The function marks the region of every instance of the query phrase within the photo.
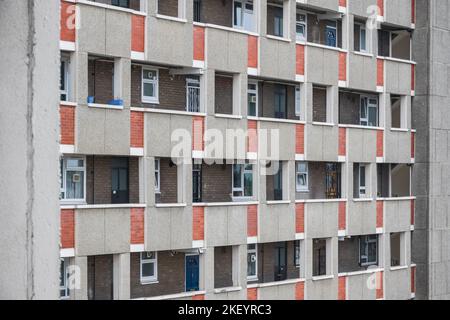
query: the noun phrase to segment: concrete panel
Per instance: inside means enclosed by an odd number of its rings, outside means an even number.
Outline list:
[[[348,157],[350,162],[361,163],[371,163],[376,162],[376,151],[377,131],[373,130],[354,128],[347,128],[348,150]]]
[[[305,208],[305,222],[306,234],[308,239],[323,238],[333,237],[337,236],[338,232],[338,210],[339,202],[323,202],[321,203],[306,203]]]
[[[131,13],[120,12],[111,10],[106,10],[106,16],[105,23],[106,21],[105,36],[105,54],[109,56],[120,57],[129,57],[131,52]],[[97,26],[97,24],[94,24],[90,26]]]
[[[206,240],[209,246],[226,246],[244,244],[247,242],[247,206],[223,206],[221,207],[207,207],[205,212]]]
[[[305,3],[309,6],[310,6],[332,10],[337,12],[339,8],[339,0],[306,0]]]
[[[352,275],[347,277],[347,300],[376,300],[376,287],[373,285],[376,284],[376,273],[369,273],[371,274],[366,274]]]
[[[260,205],[258,215],[259,213],[259,242],[263,243],[284,241],[295,240],[295,208],[293,204],[279,204],[275,205]]]
[[[349,53],[349,66],[350,64],[348,82],[350,88],[359,90],[376,91],[376,74],[377,63],[375,58],[367,56],[360,55],[353,53]]]
[[[278,147],[279,160],[283,161],[286,160],[291,160],[295,158],[296,141],[292,138],[295,137],[296,128],[295,124],[274,122],[265,121],[261,121],[259,128],[259,136],[258,141],[260,157],[266,159],[265,155],[273,155],[271,154],[277,150],[273,148]],[[265,146],[262,143],[262,138],[263,131],[261,130],[266,130],[266,140],[268,144],[267,148],[265,152],[262,151]],[[276,144],[272,145],[270,142],[272,131],[274,135],[278,131],[279,140],[275,140]]]
[[[368,11],[370,6],[376,6],[377,4],[377,0],[347,0],[349,13],[358,16],[362,17],[366,17],[370,16],[371,12],[372,11]]]
[[[406,27],[411,27],[411,0],[397,0],[395,1],[385,1],[385,19],[387,23],[395,24]]]
[[[279,284],[281,285],[277,285],[271,286],[258,288],[258,299],[261,300],[295,300],[295,284]]]
[[[88,5],[78,5],[81,26],[77,31],[78,50],[91,53],[105,55],[106,53],[106,44],[105,40],[106,28],[106,13],[107,9]]]
[[[295,42],[289,41],[291,42],[261,37],[260,40],[260,75],[264,77],[281,79],[286,80],[295,80],[296,60],[296,49]]]
[[[410,217],[410,200],[395,200],[391,201],[384,201],[385,219],[385,229],[387,233],[396,232],[410,231],[411,220]]]
[[[385,85],[386,91],[391,93],[405,95],[411,95],[411,64],[397,61],[385,60],[385,66],[386,78]]]
[[[307,81],[315,84],[328,85],[338,85],[339,67],[339,51],[332,49],[322,48],[311,46],[307,46],[306,51],[306,67],[307,77]],[[314,72],[308,72],[308,70],[314,70]]]
[[[407,268],[406,269],[385,271],[384,274],[385,279],[384,294],[386,300],[407,300],[411,298],[411,292],[410,285],[411,281],[410,270],[411,269]]]
[[[411,163],[411,132],[401,132],[397,131],[385,130],[385,161],[388,163]]]
[[[305,287],[307,288],[306,297],[307,300],[336,300],[338,291],[338,280],[336,276],[335,278],[322,280],[307,280]]]
[[[347,204],[347,234],[352,236],[361,235],[371,235],[376,233],[376,201],[365,202],[353,201],[349,201]]]
[[[309,161],[337,161],[338,157],[338,126],[330,126],[316,125],[306,124],[306,137],[314,137],[314,139],[306,139],[306,159]]]

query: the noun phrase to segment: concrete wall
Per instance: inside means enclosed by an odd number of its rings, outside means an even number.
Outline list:
[[[4,44],[0,47],[0,68],[4,76],[0,81],[1,104],[2,114],[0,118],[0,153],[3,159],[0,163],[1,187],[4,191],[0,199],[1,252],[4,263],[0,263],[0,299],[54,299],[58,298],[59,272],[59,251],[58,156],[59,50],[58,46],[59,28],[59,1],[0,1],[0,38]]]

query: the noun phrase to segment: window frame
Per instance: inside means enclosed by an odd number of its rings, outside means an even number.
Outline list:
[[[296,41],[305,42],[307,42],[308,28],[308,15],[306,11],[301,10],[297,10],[296,13]],[[304,35],[303,37],[299,37],[299,35],[297,32],[297,26],[300,26],[298,25],[303,25],[304,29]],[[304,15],[305,17],[305,22],[302,22],[297,19],[297,15]]]
[[[301,98],[301,87],[300,85],[296,85],[295,88],[295,115],[299,117],[300,119],[302,116],[302,112],[301,105],[302,107]]]
[[[155,165],[154,163],[155,169],[155,175],[157,174],[157,178],[155,177],[155,184],[154,189],[155,187],[155,193],[161,193],[161,186],[160,182],[161,178],[161,159],[159,158],[155,158]],[[156,165],[157,164],[159,165]]]
[[[360,126],[369,127],[379,127],[379,100],[378,96],[372,95],[360,95],[360,109],[359,114],[360,122]],[[370,115],[369,109],[371,108],[375,108],[376,110],[376,118],[375,123],[376,121],[376,126],[370,126],[370,120],[369,113]],[[362,101],[364,100],[366,101],[365,108],[366,116],[367,117],[363,118],[361,112],[363,106],[362,105]],[[375,99],[376,101],[376,106],[370,104],[370,99]],[[368,124],[363,124],[363,122],[365,122]]]
[[[200,102],[201,96],[201,84],[200,79],[198,79],[190,77],[186,77],[186,111],[188,112],[199,113],[201,108],[201,100]],[[189,110],[190,103],[189,102],[189,96],[190,98],[189,90],[190,88],[194,89],[198,89],[198,109],[197,111],[193,111]]]
[[[358,193],[360,198],[364,198],[368,196],[367,191],[367,176],[366,172],[367,166],[364,164],[358,164]],[[364,172],[364,185],[363,187],[361,179],[362,177],[361,173]],[[363,193],[360,191],[364,191],[364,193]]]
[[[61,65],[64,64],[64,75],[61,75],[60,73],[60,81],[62,76],[64,77],[64,83],[65,87],[64,90],[62,89],[60,84],[60,100],[66,102],[70,101],[69,100],[69,69],[70,59],[67,57],[63,57],[65,56],[61,57]],[[65,95],[65,99],[61,99],[62,94],[63,95]]]
[[[309,163],[305,161],[297,161],[295,164],[296,168],[295,168],[296,188],[296,192],[309,192]],[[298,176],[301,175],[305,175],[306,186],[299,186],[297,182],[298,182]],[[299,164],[305,164],[306,166],[306,170],[304,171],[299,171]]]
[[[156,251],[152,251],[148,252],[141,252],[140,255],[140,280],[141,284],[143,284],[154,283],[158,281],[158,252]],[[145,277],[143,275],[143,265],[145,264],[154,264],[154,275]],[[150,259],[151,258],[144,258],[144,254],[148,254],[146,253],[152,253],[154,254],[154,258]]]
[[[63,265],[63,273],[62,275],[60,271],[60,280],[64,280],[62,287],[60,283],[59,290],[60,294],[59,295],[61,300],[69,299],[70,297],[69,280],[69,276],[68,269],[69,263],[67,258],[60,258],[60,263],[64,264]],[[64,295],[61,295],[61,291],[64,291]]]
[[[254,254],[255,256],[255,263],[254,261],[255,267],[255,275],[251,275],[250,277],[247,270],[247,281],[257,281],[258,279],[258,244],[254,243],[256,244],[248,244],[247,247],[247,261],[248,259],[249,254]],[[249,249],[249,246],[254,246],[252,245],[256,246],[253,249]]]
[[[375,265],[378,265],[378,248],[379,250],[378,241],[378,236],[376,235],[368,235],[364,236],[360,236],[359,239],[359,265],[363,267]],[[376,250],[375,261],[369,261],[369,244],[370,244],[374,242],[376,246]],[[364,241],[364,255],[361,251],[361,242]],[[366,258],[366,262],[362,262],[362,257],[365,256]]]
[[[258,90],[258,82],[249,80],[248,82],[247,89],[247,114],[248,116],[252,116],[254,115],[249,115],[249,98],[250,94],[254,94],[256,98],[255,105],[255,113],[254,117],[258,117],[259,112],[258,103],[259,105]],[[255,89],[250,89],[249,87],[250,85],[254,85],[255,87]]]
[[[301,266],[301,244],[300,240],[295,240],[294,243],[294,264],[296,268],[300,268]]]
[[[241,163],[237,163],[232,165],[232,197],[233,201],[241,201],[250,200],[253,198],[254,192],[253,187],[254,189],[253,172],[253,164],[247,162],[243,164]],[[252,194],[250,195],[245,195],[245,174],[249,174],[250,173],[252,177]],[[240,177],[241,183],[241,187],[235,187],[234,171],[235,167],[236,166],[242,166]],[[235,196],[234,193],[237,192],[241,192],[242,196]],[[246,166],[251,166],[251,169],[246,169]]]
[[[130,0],[112,0],[111,3],[112,6],[117,6],[117,7],[129,9],[130,7]],[[121,5],[122,1],[125,1],[126,3],[126,5]],[[117,2],[117,4],[114,4],[114,2]]]
[[[146,67],[142,67],[141,76],[141,99],[142,103],[157,104],[159,104],[159,70],[158,68]],[[154,91],[155,95],[154,97],[146,96],[145,95],[145,84],[152,84],[154,87]],[[151,71],[156,73],[156,80],[144,79],[144,72],[146,71]]]
[[[86,163],[86,157],[76,156],[70,156],[68,157],[61,157],[59,161],[62,161],[62,169],[60,164],[60,169],[63,171],[60,173],[61,177],[60,178],[60,202],[65,203],[78,203],[82,204],[86,203]],[[67,171],[75,171],[82,172],[83,176],[83,198],[78,199],[74,199],[66,198],[67,194],[67,182],[66,175]],[[83,160],[83,167],[67,167],[67,160]],[[64,199],[61,195],[64,192]]]
[[[335,42],[336,40],[335,46],[328,45],[326,42],[328,38],[327,39],[327,34],[325,34],[325,46],[333,48],[339,48],[339,43],[338,24],[338,20],[334,19],[327,19],[326,21],[325,28],[325,32],[327,32],[327,28],[334,29],[335,31],[336,37]],[[333,26],[326,23],[328,22],[334,22],[335,24],[335,26]]]
[[[232,16],[233,28],[241,30],[245,30],[250,32],[254,32],[255,30],[256,19],[255,18],[255,4],[253,0],[233,0],[232,9]],[[245,24],[245,16],[246,18],[245,12],[250,10],[245,9],[247,4],[251,4],[253,6],[252,15],[252,20],[251,22],[252,26],[250,30],[246,29]],[[241,7],[241,16],[239,17],[241,24],[242,25],[237,25],[235,22],[236,16],[235,7],[236,3],[240,3]]]
[[[359,32],[359,50],[357,50],[356,51],[354,46],[354,51],[364,53],[368,53],[368,51],[367,32],[366,24],[361,22],[355,22],[354,25],[358,25],[360,29]],[[365,47],[363,50],[362,45],[362,30],[364,30],[364,36],[365,34],[364,41]]]

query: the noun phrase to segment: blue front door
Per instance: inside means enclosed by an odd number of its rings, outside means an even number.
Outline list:
[[[186,262],[185,265],[186,271],[185,269],[186,281],[186,292],[195,291],[199,291],[199,256],[197,255],[189,255],[185,258]]]

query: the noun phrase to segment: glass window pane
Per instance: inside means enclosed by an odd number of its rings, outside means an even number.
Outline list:
[[[143,84],[144,88],[144,96],[149,97],[154,97],[154,84],[149,83],[145,83]]]
[[[245,173],[244,176],[244,195],[247,197],[249,197],[253,195],[253,191],[252,184],[253,177],[252,173]]]
[[[240,2],[236,2],[235,0],[234,5],[234,25],[237,26],[242,26],[242,5]]]
[[[68,169],[69,168],[80,168],[84,166],[84,161],[81,159],[67,159],[66,161]]]
[[[360,32],[361,37],[360,38],[360,42],[361,50],[366,50],[366,31],[365,29],[361,29],[361,34]]]
[[[242,165],[234,165],[233,168],[233,187],[236,188],[241,188],[242,186],[241,176],[242,170]]]
[[[156,80],[157,78],[157,72],[152,70],[144,70],[143,73],[143,78],[147,80]]]
[[[153,277],[154,275],[154,263],[143,263],[142,266],[142,277]]]
[[[368,113],[369,121],[369,126],[377,126],[377,108],[373,107],[370,107],[369,110],[369,115]]]
[[[67,171],[66,174],[66,198],[69,199],[83,199],[84,197],[84,176],[83,172],[75,171]]]

